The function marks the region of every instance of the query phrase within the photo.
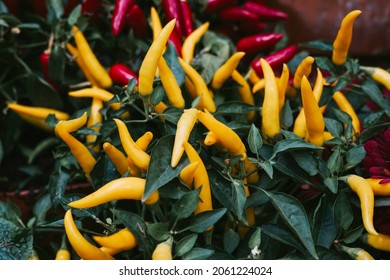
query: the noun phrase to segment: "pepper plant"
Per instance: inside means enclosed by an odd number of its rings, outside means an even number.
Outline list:
[[[47,11],[18,10],[7,1],[0,1],[0,67],[4,70],[0,76],[1,136],[0,141],[1,184],[0,223],[0,259],[230,259],[389,259],[389,159],[390,73],[382,66],[364,65],[349,53],[349,45],[358,40],[359,34],[353,34],[353,24],[365,10],[355,10],[345,15],[333,42],[319,40],[288,46],[288,35],[283,30],[283,20],[289,15],[255,1],[93,1],[100,9],[92,9],[89,1],[63,1],[47,0]],[[136,13],[141,19],[134,25]]]

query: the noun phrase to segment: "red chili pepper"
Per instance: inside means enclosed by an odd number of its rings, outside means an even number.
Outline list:
[[[180,0],[162,0],[162,5],[166,16],[166,20],[167,22],[175,18],[176,18],[176,21],[175,30],[180,39],[183,37],[184,28],[183,15]]]
[[[143,11],[139,5],[135,4],[134,4],[129,11],[127,17],[127,22],[129,26],[133,30],[135,37],[142,39],[146,39],[150,34],[151,30],[149,27],[147,20]]]
[[[292,45],[287,47],[269,55],[263,58],[270,64],[273,70],[279,70],[278,68],[282,67],[283,63],[286,63],[293,58],[293,56],[297,53],[298,49],[297,45]],[[255,59],[257,60],[252,61],[251,66],[252,68],[259,77],[263,77],[263,71],[259,59]]]
[[[206,13],[209,14],[213,14],[222,10],[225,8],[232,7],[237,5],[237,0],[207,0]]]
[[[267,6],[263,4],[252,2],[246,2],[242,7],[247,10],[252,12],[256,14],[263,19],[283,20],[288,18],[288,14],[284,12]]]
[[[181,0],[180,3],[183,16],[184,33],[186,37],[187,36],[193,32],[194,28],[194,26],[192,12],[191,6],[189,4],[186,0]]]
[[[236,47],[237,51],[239,51],[247,53],[248,55],[253,54],[262,50],[266,48],[268,48],[275,45],[283,36],[283,34],[273,33],[261,33],[259,34],[250,36],[242,38],[237,42]]]
[[[130,10],[135,3],[135,0],[116,0],[112,17],[111,23],[111,27],[112,31],[115,36],[119,35],[125,25],[127,16]]]
[[[111,66],[111,67],[109,71],[109,75],[112,80],[116,83],[122,86],[126,86],[131,79],[135,78],[138,85],[138,76],[135,72],[125,65],[120,63],[116,63]]]
[[[260,18],[257,14],[249,10],[245,9],[241,7],[236,6],[234,7],[230,7],[226,8],[220,12],[220,17],[221,21],[231,21],[235,22],[240,21],[258,21]]]

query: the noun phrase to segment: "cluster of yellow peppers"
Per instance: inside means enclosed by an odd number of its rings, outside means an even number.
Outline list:
[[[333,137],[325,128],[323,113],[327,107],[318,105],[325,82],[321,72],[318,68],[316,78],[313,88],[308,78],[311,74],[315,59],[310,56],[305,57],[295,70],[293,86],[288,85],[290,70],[285,64],[279,78],[265,59],[260,59],[265,78],[259,78],[251,71],[248,76],[249,81],[236,70],[245,52],[236,52],[216,71],[209,86],[191,64],[194,54],[196,44],[207,31],[209,26],[208,22],[201,25],[183,41],[182,57],[178,60],[185,73],[184,87],[193,99],[198,98],[196,108],[185,108],[184,100],[181,89],[163,56],[168,39],[175,25],[175,18],[163,27],[156,11],[152,7],[151,14],[153,41],[140,67],[137,93],[148,105],[156,75],[160,78],[170,105],[183,110],[177,126],[171,164],[174,169],[185,152],[190,162],[180,173],[180,180],[189,187],[197,188],[201,187],[200,200],[194,214],[212,210],[212,200],[209,180],[206,168],[198,153],[188,141],[191,132],[197,120],[209,130],[203,142],[205,146],[215,145],[227,152],[233,157],[240,156],[246,174],[252,174],[243,180],[247,196],[250,196],[247,183],[256,183],[259,179],[258,167],[250,162],[246,153],[246,147],[236,132],[213,116],[217,109],[213,98],[214,92],[220,90],[228,79],[232,79],[241,86],[237,91],[242,101],[255,107],[255,94],[261,92],[263,100],[261,115],[261,131],[265,141],[272,141],[281,133],[280,114],[287,95],[300,91],[302,100],[302,108],[294,122],[293,131],[296,135],[317,146],[323,146],[325,142]],[[7,106],[25,119],[50,131],[44,120],[52,113],[59,121],[55,128],[56,135],[66,143],[88,179],[96,163],[95,159],[89,148],[71,134],[85,125],[97,131],[103,119],[100,109],[116,96],[107,90],[112,84],[110,77],[94,55],[81,31],[75,26],[73,30],[76,47],[68,43],[67,48],[91,85],[90,87],[69,92],[69,96],[92,99],[89,114],[85,113],[77,118],[70,119],[68,114],[47,108],[33,108],[11,103]],[[107,141],[102,146],[104,152],[110,158],[122,177],[108,183],[82,199],[69,203],[70,208],[84,208],[93,207],[113,200],[126,199],[140,200],[149,205],[157,203],[159,199],[158,191],[144,199],[145,181],[143,177],[150,163],[150,156],[146,151],[154,135],[149,131],[135,142],[124,121],[120,119],[114,119],[124,152]],[[125,228],[109,236],[94,236],[93,240],[101,247],[96,247],[84,238],[75,225],[70,209],[65,213],[64,222],[67,237],[75,252],[83,259],[113,259],[114,255],[122,251],[131,249],[137,246],[137,240],[131,232]],[[356,175],[350,175],[342,178],[360,198],[363,223],[368,234],[367,241],[371,246],[381,249],[385,248],[378,244],[390,244],[390,238],[377,233],[373,225],[374,195],[389,195],[388,191],[374,179],[365,179]],[[353,24],[361,11],[351,11],[343,20],[333,45],[332,61],[337,65],[344,65],[352,37]],[[333,99],[340,109],[351,117],[354,134],[358,136],[360,132],[360,122],[353,108],[343,93],[338,91],[333,94]],[[172,259],[172,247],[173,241],[170,237],[167,241],[158,244],[152,256],[153,259]],[[389,73],[381,68],[360,67],[373,78],[390,89]],[[88,135],[86,144],[92,144],[92,149],[99,153],[101,147],[95,144],[97,135]],[[155,113],[161,113],[169,106],[161,102],[153,107]],[[254,224],[254,209],[247,209],[247,218],[249,226]],[[114,110],[120,109],[120,103],[110,102],[109,106]],[[255,119],[256,111],[247,114],[247,119],[251,121]]]

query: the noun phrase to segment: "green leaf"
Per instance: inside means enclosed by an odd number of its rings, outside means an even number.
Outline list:
[[[179,240],[174,249],[175,250],[174,253],[175,256],[180,257],[182,256],[191,250],[195,244],[198,236],[198,234],[194,233],[184,237],[180,240]]]
[[[49,186],[49,192],[53,205],[57,205],[60,203],[63,196],[65,192],[66,187],[68,184],[71,178],[69,173],[59,168],[57,172],[56,170],[50,177]]]
[[[336,84],[333,89],[333,92],[340,91],[344,89],[346,87],[351,83],[352,79],[349,75],[343,74],[345,75],[340,76],[340,78],[338,79]]]
[[[366,152],[364,148],[364,145],[358,145],[348,150],[346,154],[346,161],[347,163],[345,167],[347,169],[353,167],[357,165],[365,158],[366,154]]]
[[[196,215],[191,224],[187,229],[197,233],[201,233],[205,231],[210,227],[214,226],[217,221],[225,214],[227,209],[225,208],[219,208],[221,209],[217,209],[203,212]]]
[[[334,119],[328,118],[324,118],[325,124],[326,129],[335,137],[340,137],[342,134],[343,128],[342,124],[338,121]]]
[[[64,81],[65,67],[66,59],[66,54],[65,49],[58,44],[54,44],[52,50],[50,54],[48,69],[50,77],[55,81],[60,82]]]
[[[332,52],[333,50],[332,42],[327,41],[323,40],[313,40],[315,41],[310,41],[302,44],[301,43],[302,47],[312,49],[328,52]]]
[[[33,248],[33,237],[32,230],[28,228],[17,227],[15,224],[3,218],[0,218],[0,260],[24,260],[28,259],[31,255]]]
[[[214,250],[210,249],[201,248],[197,247],[194,247],[188,252],[182,256],[182,260],[204,260],[211,256],[214,252]]]
[[[235,211],[234,212],[239,220],[242,220],[244,212],[244,208],[246,199],[246,195],[244,186],[242,180],[233,180],[231,184],[232,190],[232,198],[233,206]]]
[[[280,114],[280,119],[281,125],[284,129],[288,129],[289,128],[293,125],[294,121],[293,114],[290,104],[290,102],[287,98]]]
[[[220,174],[218,173],[216,169],[212,168],[212,169],[208,170],[209,179],[213,197],[220,203],[229,210],[234,212],[234,208],[232,200],[232,192],[231,181],[227,179]]]
[[[93,186],[96,190],[97,189],[111,181],[116,179],[119,178],[119,174],[114,164],[113,163],[106,154],[105,154],[98,158],[98,159],[93,169],[90,174],[92,179]]]
[[[363,119],[363,127],[365,128],[369,128],[369,127],[374,125],[379,124],[379,123],[385,114],[383,111],[378,112],[374,113],[368,115],[368,116]]]
[[[26,80],[26,93],[33,106],[50,108],[62,110],[63,106],[63,102],[58,92],[54,90],[52,86],[51,86],[42,78],[34,74],[29,74]]]
[[[60,19],[63,14],[64,10],[63,8],[62,1],[53,0],[49,0],[48,3],[48,7],[50,12],[51,12],[55,15],[56,19]]]
[[[342,240],[344,243],[349,244],[353,243],[359,239],[362,235],[364,231],[364,227],[365,226],[361,225],[360,226],[349,231],[345,234]]]
[[[284,193],[276,193],[268,192],[263,190],[267,195],[278,212],[286,223],[294,233],[299,239],[311,255],[316,259],[319,259],[315,250],[314,243],[311,231],[310,223],[305,210],[301,204],[295,197],[288,195]]]
[[[225,230],[224,234],[223,235],[223,246],[225,251],[230,254],[236,249],[240,241],[240,237],[238,233],[233,230],[229,228],[230,229]]]
[[[291,153],[296,163],[303,169],[311,176],[317,175],[318,171],[318,162],[314,156],[311,153],[307,152],[300,151],[296,151]]]
[[[138,245],[139,250],[145,253],[148,259],[152,258],[151,257],[151,253],[153,248],[153,243],[149,236],[147,226],[145,222],[141,217],[134,213],[121,210],[113,209],[114,216],[118,218],[130,231],[136,238]]]
[[[301,139],[285,139],[276,143],[273,150],[273,154],[271,158],[275,158],[277,154],[289,151],[293,151],[302,149],[307,150],[307,149],[314,150],[320,150],[324,148],[312,144],[305,141]]]
[[[153,223],[151,224],[147,224],[148,233],[149,233],[151,237],[157,241],[164,241],[168,239],[170,235],[168,225],[165,223]]]
[[[247,104],[240,101],[228,101],[218,105],[216,113],[221,114],[233,114],[244,115],[248,113],[249,112],[258,110],[258,107]]]
[[[250,130],[248,134],[248,144],[251,151],[253,153],[257,155],[259,154],[259,151],[262,146],[263,142],[263,140],[259,131],[257,127],[253,124],[252,123]]]
[[[259,248],[261,243],[261,235],[262,231],[260,227],[257,227],[255,231],[252,234],[248,242],[248,246],[250,249]]]
[[[72,26],[76,24],[81,14],[82,7],[79,3],[70,13],[68,18],[67,21],[69,26]]]
[[[298,238],[291,234],[291,232],[283,228],[279,225],[271,224],[265,224],[261,226],[262,232],[262,233],[284,244],[290,245],[291,246],[299,250],[302,253],[306,255],[307,251]]]
[[[183,219],[189,217],[194,211],[197,207],[199,199],[199,196],[201,188],[199,188],[192,191],[190,191],[185,194],[178,200],[172,205],[172,215],[178,219]]]
[[[342,151],[339,145],[338,147],[334,148],[334,152],[332,154],[329,158],[327,163],[327,167],[329,170],[331,174],[338,174],[338,172],[341,172],[342,164],[343,164]]]
[[[333,176],[335,177],[329,177],[324,179],[324,181],[323,181],[325,185],[332,193],[336,194],[338,190],[338,180],[337,176]]]
[[[287,154],[283,156],[278,158],[277,162],[273,165],[276,169],[294,179],[300,182],[304,182],[308,184],[312,184],[308,175],[306,171],[302,169],[299,165],[294,165],[290,163],[294,161],[294,160],[291,155]]]
[[[176,49],[173,44],[173,43],[169,41],[168,46],[164,54],[164,57],[168,65],[175,77],[178,84],[181,85],[183,84],[185,79],[185,75],[184,71],[180,65],[178,58],[178,55]]]
[[[20,208],[17,205],[10,201],[4,202],[0,201],[0,218],[3,218],[7,220],[16,224],[20,223],[21,221],[21,217],[22,213]]]
[[[150,100],[151,104],[156,105],[162,101],[163,101],[165,94],[165,92],[163,86],[159,85],[154,88],[152,93],[150,97]]]
[[[197,55],[191,63],[193,67],[197,70],[207,84],[209,84],[210,83],[215,72],[220,66],[224,62],[218,56],[208,53],[202,53],[199,55]]]
[[[344,231],[348,230],[352,224],[354,218],[353,211],[345,193],[346,192],[340,192],[337,197],[334,204],[334,222],[338,229],[342,229]]]
[[[331,60],[330,58],[322,56],[315,56],[315,62],[318,67],[324,70],[326,70],[334,74],[335,72],[336,74],[337,70],[335,66]]]
[[[253,191],[250,196],[247,198],[245,208],[246,208],[263,205],[269,201],[269,198],[264,192],[260,191]]]
[[[181,171],[188,163],[188,158],[182,158],[178,165],[174,169],[170,165],[175,135],[168,135],[160,138],[154,147],[151,153],[150,158],[150,163],[146,177],[146,182],[145,191],[143,195],[143,202],[155,191],[169,182],[173,179],[177,177]]]
[[[320,201],[314,213],[314,217],[313,221],[314,223],[313,230],[314,237],[315,235],[316,244],[325,248],[329,249],[333,243],[335,239],[337,234],[337,230],[334,221],[334,212],[333,205],[328,196],[323,196]]]
[[[360,135],[359,140],[360,143],[364,143],[368,140],[377,132],[382,129],[390,126],[390,122],[387,122],[380,124],[368,127],[369,128],[364,129]]]
[[[38,199],[36,203],[34,204],[33,209],[34,216],[35,216],[37,221],[36,222],[38,225],[43,223],[46,222],[46,216],[47,212],[53,207],[50,196],[48,193]]]
[[[372,80],[368,80],[368,79],[364,81],[363,81],[362,85],[361,85],[364,92],[370,99],[372,101],[378,106],[382,109],[384,108],[384,97],[382,93],[377,84]]]
[[[261,168],[265,171],[268,176],[272,179],[273,177],[274,170],[271,162],[267,161],[259,161],[258,163]]]

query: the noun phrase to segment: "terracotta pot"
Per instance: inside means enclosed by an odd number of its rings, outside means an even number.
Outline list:
[[[277,8],[288,13],[289,18],[285,23],[285,27],[291,43],[299,43],[321,39],[333,41],[336,35],[342,19],[348,12],[357,9],[361,10],[362,14],[358,17],[354,25],[354,33],[352,43],[350,49],[350,54],[356,56],[390,56],[390,27],[390,2],[387,0],[377,0],[373,1],[361,0],[348,0],[342,1],[334,0],[318,1],[296,0],[275,0],[273,1],[268,1],[267,5]]]

